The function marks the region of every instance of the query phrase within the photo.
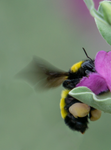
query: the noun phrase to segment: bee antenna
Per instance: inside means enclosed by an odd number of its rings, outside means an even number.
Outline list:
[[[82,48],[87,58],[88,58],[92,61],[93,61],[88,55],[85,49],[86,48]]]

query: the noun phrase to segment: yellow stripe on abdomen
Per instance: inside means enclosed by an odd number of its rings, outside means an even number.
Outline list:
[[[61,94],[60,106],[61,114],[62,118],[65,119],[65,117],[66,117],[68,113],[64,108],[66,104],[65,102],[65,98],[66,98],[70,90],[63,90]],[[84,61],[81,61],[77,63],[72,66],[71,69],[72,72],[77,72],[78,70],[81,66]]]
[[[69,92],[69,90],[63,90],[61,94],[60,106],[61,112],[61,117],[64,119],[67,115],[68,113],[64,108],[66,104],[65,103],[65,99],[67,96]]]

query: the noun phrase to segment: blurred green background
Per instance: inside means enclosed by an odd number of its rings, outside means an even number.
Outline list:
[[[74,150],[87,150],[85,149],[94,150],[103,150],[105,149],[110,150],[111,142],[111,115],[102,113],[101,119],[95,122],[89,122],[89,128],[84,135],[70,130],[64,123],[60,115],[59,104],[62,87],[44,92],[39,92],[35,93],[34,89],[26,82],[14,80],[14,75],[30,62],[34,55],[38,56],[48,61],[61,69],[68,71],[73,64],[81,60],[86,58],[86,57],[81,48],[84,47],[90,57],[94,58],[97,52],[97,51],[104,50],[108,51],[111,50],[110,46],[108,45],[100,35],[97,29],[93,19],[90,15],[86,7],[82,1],[78,6],[74,0],[72,5],[72,1],[60,0],[55,1],[53,0],[18,0],[5,0],[0,2],[0,150],[68,150],[66,149]]]

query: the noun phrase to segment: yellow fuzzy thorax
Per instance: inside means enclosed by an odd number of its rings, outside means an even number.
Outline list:
[[[71,71],[74,72],[78,71],[78,70],[81,66],[84,61],[81,61],[75,64],[71,67]]]
[[[63,119],[67,116],[68,113],[67,112],[64,108],[66,104],[65,103],[65,99],[67,95],[69,92],[69,90],[63,90],[61,94],[60,107],[61,111],[61,115]]]

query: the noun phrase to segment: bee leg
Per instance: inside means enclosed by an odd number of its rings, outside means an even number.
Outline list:
[[[77,103],[73,104],[73,105],[69,107],[69,111],[75,118],[80,117],[84,117],[88,115],[90,111],[90,106],[86,105],[88,104],[80,103]]]
[[[91,72],[88,70],[85,71],[87,77]]]

